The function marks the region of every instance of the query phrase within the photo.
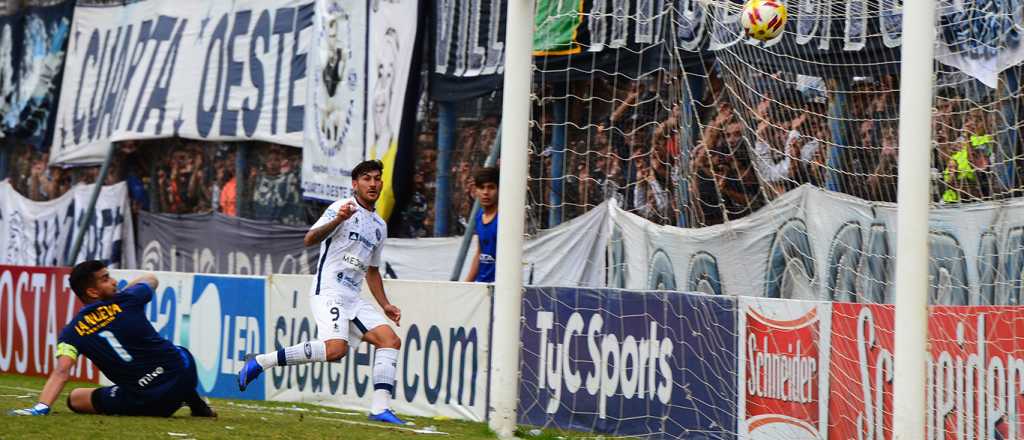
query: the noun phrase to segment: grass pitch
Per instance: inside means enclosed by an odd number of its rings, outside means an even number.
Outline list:
[[[139,439],[157,439],[170,440],[240,438],[305,439],[332,438],[368,440],[413,437],[447,439],[491,439],[495,437],[486,424],[451,420],[437,420],[429,418],[408,417],[416,426],[404,427],[368,422],[364,413],[306,404],[218,399],[211,399],[211,405],[218,413],[218,419],[191,418],[187,407],[182,408],[173,417],[165,419],[159,418],[83,415],[73,413],[66,406],[66,396],[71,389],[82,387],[96,387],[96,384],[69,382],[50,415],[45,417],[15,417],[6,415],[8,410],[29,407],[34,404],[45,382],[44,378],[5,374],[0,374],[0,439]],[[562,436],[577,437],[564,433],[544,432],[532,439],[554,439]]]

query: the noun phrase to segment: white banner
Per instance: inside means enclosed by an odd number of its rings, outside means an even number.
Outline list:
[[[577,286],[600,287],[606,284],[605,256],[611,229],[609,221],[611,204],[606,202],[585,214],[554,228],[543,231],[526,241],[524,252],[523,277],[525,284],[551,286]],[[444,238],[389,239],[384,249],[383,257],[385,277],[409,280],[448,280],[456,262],[462,237]],[[477,244],[474,238],[470,245],[460,278],[464,279],[471,265]]]
[[[78,185],[59,198],[45,202],[35,202],[19,194],[7,180],[0,181],[0,264],[31,266],[62,266],[66,255],[71,251],[76,233],[79,229],[89,203],[93,185]],[[93,219],[86,230],[76,262],[93,259],[106,260],[113,267],[132,267],[135,263],[135,247],[131,213],[126,184],[122,182],[102,189],[97,200]]]
[[[309,0],[238,0],[230,2],[212,2],[197,0],[147,0],[124,5],[76,6],[67,55],[51,157],[52,163],[69,164],[100,163],[111,140],[181,137],[205,140],[228,140],[251,139],[301,147],[306,90],[306,59],[312,35],[313,5]]]
[[[385,289],[391,302],[403,309],[402,326],[394,328],[402,340],[402,351],[398,363],[397,382],[392,406],[396,412],[418,416],[442,416],[479,421],[485,419],[489,363],[489,330],[491,299],[488,285],[466,283],[432,283],[385,280]],[[365,343],[355,346],[339,363],[324,363],[278,368],[266,373],[266,399],[271,400],[309,402],[368,411],[372,392],[372,347]],[[270,277],[266,333],[267,349],[272,350],[316,338],[316,325],[311,316],[308,291],[314,277],[298,275],[275,275]],[[364,298],[376,305],[364,287]]]
[[[447,237],[445,238],[388,239],[384,247],[382,257],[384,275],[389,278],[411,280],[448,281],[455,264],[462,239],[461,237]],[[469,259],[473,256],[476,244],[474,239],[459,279],[464,279],[468,272],[470,265]]]
[[[609,221],[613,202],[605,202],[583,215],[554,228],[543,231],[526,241],[524,252],[524,283],[531,285],[554,286],[602,286],[606,284],[606,254],[611,232]],[[475,254],[471,249],[470,257]]]
[[[622,280],[618,287],[641,289],[662,286],[681,290],[734,295],[846,301],[893,302],[896,211],[895,204],[871,202],[807,186],[789,192],[749,217],[725,224],[695,230],[659,226],[617,209],[612,209],[611,280]],[[1008,200],[961,207],[932,209],[929,225],[930,275],[949,283],[932,283],[932,303],[952,305],[1018,304],[1024,291],[1019,283],[1024,267],[1019,249],[1024,248],[1024,200]]]
[[[351,194],[351,169],[365,157],[366,46],[367,3],[363,1],[317,0],[309,62],[309,81],[307,102],[311,103],[305,110],[306,123],[304,137],[302,181],[304,197],[326,200],[335,200],[347,197]]]
[[[372,2],[370,18],[369,65],[368,76],[369,104],[367,122],[367,149],[369,158],[393,161],[397,148],[398,136],[401,127],[404,99],[411,68],[411,62],[417,29],[418,0],[387,0]]]

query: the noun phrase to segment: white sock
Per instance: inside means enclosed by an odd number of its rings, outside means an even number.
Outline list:
[[[310,341],[304,343],[280,349],[276,351],[256,356],[256,361],[265,369],[276,366],[295,365],[317,362],[326,362],[326,347],[324,342],[320,341]]]
[[[373,370],[374,391],[371,408],[371,414],[379,414],[389,409],[389,402],[393,394],[395,380],[397,359],[399,354],[399,350],[390,348],[378,348],[375,352],[375,360]]]

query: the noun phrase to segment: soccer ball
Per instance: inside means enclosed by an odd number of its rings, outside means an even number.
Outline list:
[[[748,0],[744,6],[741,17],[741,23],[747,35],[756,39],[764,41],[773,39],[781,33],[787,19],[787,14],[785,5],[779,0]]]

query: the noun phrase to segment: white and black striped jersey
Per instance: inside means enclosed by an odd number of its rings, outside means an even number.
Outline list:
[[[383,219],[373,211],[363,208],[353,197],[333,202],[325,211],[313,227],[316,228],[328,223],[337,216],[342,206],[351,202],[356,208],[356,212],[348,219],[343,222],[321,242],[316,275],[309,295],[330,295],[338,299],[343,308],[343,315],[350,320],[361,302],[360,294],[362,282],[369,266],[379,267],[384,242],[387,236],[387,226]]]

